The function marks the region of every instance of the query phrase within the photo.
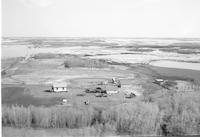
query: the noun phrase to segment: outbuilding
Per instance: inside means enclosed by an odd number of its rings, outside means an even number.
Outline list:
[[[163,83],[165,81],[162,79],[155,79],[154,83],[159,84],[159,85]]]
[[[108,89],[107,94],[116,94],[120,91],[116,90],[109,90]]]
[[[121,88],[121,83],[119,79],[114,77],[111,79],[111,83],[115,84],[115,86],[116,84],[118,88]]]
[[[61,83],[53,83],[52,87],[52,91],[55,92],[67,92],[67,83],[63,83],[65,82]]]

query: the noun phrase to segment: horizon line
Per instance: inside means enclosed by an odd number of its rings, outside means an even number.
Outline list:
[[[143,39],[147,38],[156,39],[178,39],[176,38],[185,39],[200,39],[200,37],[128,37],[120,36],[122,37],[108,36],[109,37],[105,36],[1,36],[1,38],[12,38],[10,37],[15,38],[122,38],[126,39],[133,38]]]

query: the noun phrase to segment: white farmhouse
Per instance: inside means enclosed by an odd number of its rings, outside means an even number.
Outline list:
[[[55,92],[67,92],[67,83],[53,83],[52,87],[52,91]]]

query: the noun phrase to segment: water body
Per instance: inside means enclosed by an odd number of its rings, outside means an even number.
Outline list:
[[[154,61],[149,64],[151,65],[160,67],[173,68],[184,69],[199,70],[200,72],[200,63],[191,63],[185,62],[171,61],[161,60],[159,61]]]
[[[122,63],[148,63],[154,60],[173,60],[180,61],[184,60],[186,62],[200,62],[200,39],[140,39],[132,38],[128,39],[124,38],[118,39],[113,39],[109,38],[105,39],[98,38],[94,39],[94,38],[89,39],[79,38],[75,39],[67,38],[58,38],[54,39],[48,38],[43,39],[31,38],[24,38],[12,39],[6,38],[8,39],[3,39],[2,48],[2,58],[24,57],[28,58],[36,54],[41,53],[65,54],[84,55],[88,55],[89,58],[106,59]],[[38,47],[32,40],[41,42]],[[192,67],[194,64],[187,69],[195,69],[196,71],[196,66]]]

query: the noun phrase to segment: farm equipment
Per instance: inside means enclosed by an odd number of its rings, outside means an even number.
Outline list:
[[[128,93],[130,94],[126,94],[125,98],[133,98],[137,96],[133,93]]]
[[[88,93],[105,93],[106,95],[106,90],[102,89],[101,87],[97,87],[97,88],[92,89],[94,88],[88,89],[86,89],[85,92]]]
[[[98,97],[107,97],[107,94],[103,93],[96,93],[95,96]]]

